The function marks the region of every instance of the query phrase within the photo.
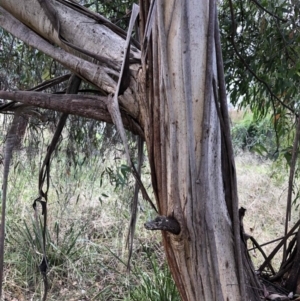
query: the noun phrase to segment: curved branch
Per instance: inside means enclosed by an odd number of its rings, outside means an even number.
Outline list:
[[[250,0],[253,2],[262,10],[268,14],[276,19],[285,23],[289,21],[286,19],[281,18],[275,14],[265,8],[256,0]]]
[[[0,91],[0,98],[20,102],[29,106],[33,106],[41,108],[53,110],[61,112],[93,119],[109,123],[113,123],[112,119],[107,108],[108,98],[101,96],[82,95],[64,94],[64,95],[40,93],[41,92],[18,91],[16,92]],[[144,133],[141,127],[134,118],[127,113],[121,108],[121,117],[126,129],[144,138]],[[0,111],[13,111],[15,106],[19,105],[15,103],[14,105],[10,105],[6,104],[0,108]]]

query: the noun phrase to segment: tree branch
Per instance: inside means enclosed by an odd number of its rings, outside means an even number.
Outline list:
[[[70,2],[63,0],[56,0],[56,2],[60,2],[60,3],[73,9],[81,13],[96,21],[97,23],[102,24],[110,29],[125,40],[127,36],[127,32],[125,31],[120,27],[116,25],[109,20],[99,14],[87,9],[87,8],[75,2]],[[140,49],[140,43],[135,39],[131,37],[131,43],[138,49]]]
[[[288,22],[288,19],[285,19],[281,18],[275,14],[265,8],[256,0],[250,0],[253,2],[262,10],[268,14],[276,19],[285,23]]]
[[[62,112],[106,122],[113,123],[107,108],[108,99],[102,96],[80,95],[67,94],[63,95],[41,93],[37,92],[21,91],[14,92],[0,91],[0,98],[20,102],[27,105]],[[126,129],[144,138],[144,133],[142,129],[135,119],[127,113],[121,108],[121,117]],[[14,106],[20,105],[18,104],[11,105],[6,104],[0,108],[0,111],[14,111]]]
[[[69,79],[71,75],[69,72],[68,74],[67,74],[53,78],[54,79],[47,80],[36,86],[32,88],[28,89],[28,91],[41,91],[50,88],[63,82]]]
[[[28,27],[15,18],[0,6],[0,26],[16,37],[22,40],[28,45],[41,51],[48,55],[85,80],[96,85],[99,88],[109,93],[114,93],[116,86],[116,82],[111,78],[110,74],[118,76],[117,72],[108,68],[102,67],[85,60],[54,46],[34,32]]]

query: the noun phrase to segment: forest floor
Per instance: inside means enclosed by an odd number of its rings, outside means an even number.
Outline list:
[[[58,160],[54,165],[51,182],[48,223],[48,245],[47,252],[50,264],[48,274],[49,284],[48,301],[61,300],[75,301],[92,300],[137,300],[141,301],[156,300],[180,301],[169,272],[165,264],[160,233],[145,230],[143,224],[153,217],[150,208],[141,202],[134,244],[130,275],[126,271],[126,262],[128,253],[125,247],[130,214],[130,198],[134,183],[132,179],[116,188],[116,183],[112,183],[112,176],[102,177],[103,164],[93,162],[86,169],[66,171],[63,160]],[[37,172],[26,168],[20,158],[11,169],[10,180],[14,188],[10,192],[7,213],[7,223],[4,288],[6,301],[40,300],[43,292],[43,283],[38,268],[42,257],[40,229],[34,218],[32,204],[37,192]],[[247,209],[244,221],[246,233],[251,235],[261,244],[283,236],[287,188],[287,171],[277,172],[278,167],[250,153],[240,153],[236,159],[240,205]],[[256,268],[263,261],[258,251],[250,251]],[[273,249],[276,242],[263,247],[267,254]],[[299,215],[294,205],[291,225]],[[145,167],[145,182],[150,185],[149,174]],[[281,258],[279,257],[272,262],[275,267],[279,264]],[[112,161],[110,169],[116,164]]]

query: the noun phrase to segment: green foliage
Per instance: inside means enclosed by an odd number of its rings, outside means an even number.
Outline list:
[[[106,167],[104,171],[101,173],[100,178],[100,184],[102,187],[103,179],[104,175],[107,175],[111,185],[112,185],[117,189],[121,188],[122,190],[127,184],[128,186],[128,178],[130,174],[130,167],[122,163],[119,167],[118,165],[111,167]]]
[[[273,176],[277,178],[282,178],[282,171],[286,174],[291,163],[293,144],[295,133],[295,117],[299,112],[300,104],[298,95],[300,94],[299,75],[300,59],[300,40],[299,21],[300,3],[296,1],[283,1],[279,0],[271,1],[258,0],[248,1],[237,0],[239,1],[226,0],[221,2],[219,9],[219,15],[227,90],[229,91],[230,100],[234,105],[252,112],[254,117],[250,120],[246,119],[233,127],[232,134],[236,149],[244,148],[257,151],[261,155],[277,160],[273,167],[277,169]],[[298,198],[297,181],[294,181],[294,190],[295,200]],[[296,180],[300,174],[299,163],[297,163],[295,172]]]
[[[130,213],[130,202],[133,194],[134,180],[128,173],[128,168],[124,163],[122,156],[123,151],[121,147],[113,153],[105,152],[103,157],[99,156],[97,147],[90,146],[89,154],[79,147],[73,146],[76,157],[75,162],[70,159],[69,153],[65,151],[69,144],[65,132],[55,156],[51,161],[51,172],[48,209],[47,252],[49,263],[48,275],[49,281],[49,300],[71,300],[76,296],[75,300],[122,300],[129,295],[129,288],[133,287],[134,278],[128,284],[126,271],[108,252],[106,248],[112,248],[121,258],[126,258],[126,241],[127,229]],[[9,281],[5,282],[4,290],[19,299],[15,287],[19,287],[20,295],[27,300],[39,300],[43,290],[43,286],[38,266],[42,258],[41,222],[38,227],[33,216],[32,201],[37,192],[39,163],[43,159],[45,151],[52,134],[44,130],[40,144],[29,145],[15,154],[9,177],[9,191],[7,211],[7,216],[5,266],[6,276]],[[149,207],[145,205],[140,215],[143,219],[138,221],[137,230],[139,237],[153,234],[143,230],[143,223],[150,213]],[[135,257],[135,267],[143,270],[146,257]],[[165,259],[161,251],[157,258],[160,263]],[[153,272],[150,268],[147,272],[151,279]],[[106,170],[111,170],[111,177],[105,172],[101,175]],[[102,140],[100,128],[98,139]],[[33,154],[29,158],[27,152]],[[149,177],[144,183],[149,183]],[[135,144],[131,142],[133,149]],[[137,249],[140,244],[136,243]],[[27,148],[31,147],[31,152]]]
[[[41,52],[25,44],[9,34],[0,27],[0,63],[1,67],[0,72],[0,88],[7,90],[17,89],[22,90],[28,89],[44,81],[63,74],[62,66]]]
[[[261,155],[268,158],[274,159],[278,157],[278,151],[276,141],[276,134],[273,127],[270,117],[268,117],[258,120],[255,119],[253,114],[249,113],[245,113],[244,118],[238,122],[235,123],[232,128],[232,139],[236,154],[237,153],[242,150],[255,151]]]
[[[260,3],[263,9],[257,6],[254,1],[247,2],[239,0],[233,2],[234,19],[233,21],[229,9],[229,1],[223,1],[219,15],[221,23],[222,41],[223,46],[224,64],[226,75],[226,82],[228,91],[231,91],[231,100],[235,105],[239,102],[241,106],[250,106],[251,111],[258,111],[260,115],[264,115],[273,110],[277,111],[280,104],[274,97],[278,97],[284,104],[293,109],[298,108],[299,78],[299,68],[300,64],[299,57],[299,49],[300,34],[298,29],[298,25],[299,4],[294,1],[261,1]],[[235,33],[234,40],[235,45],[244,62],[237,55],[232,42],[232,22],[234,22]],[[249,70],[252,70],[261,81],[255,79]],[[274,95],[272,100],[268,86]],[[276,17],[269,14],[267,11],[272,12]],[[272,102],[277,106],[274,109]],[[266,85],[260,81],[266,82]]]

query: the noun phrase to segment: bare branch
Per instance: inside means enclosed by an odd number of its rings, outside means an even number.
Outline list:
[[[106,122],[113,123],[107,108],[108,98],[100,96],[64,94],[66,95],[49,94],[37,92],[21,91],[14,92],[0,91],[0,98],[20,102],[27,105],[62,112]],[[121,117],[125,128],[137,135],[144,137],[144,133],[142,129],[135,119],[127,113],[121,108]],[[5,111],[14,111],[13,107],[6,104],[0,109],[5,109]]]
[[[104,57],[118,63],[122,61],[123,57],[124,40],[126,35],[121,29],[117,30],[117,26],[113,25],[110,21],[101,16],[86,9],[73,1],[64,1],[47,0],[49,4],[55,7],[57,16],[56,19],[60,21],[61,29],[60,29],[64,39],[71,43],[81,50],[92,50],[95,55]],[[59,34],[54,28],[51,22],[40,5],[39,1],[33,0],[24,1],[14,0],[1,0],[1,5],[4,9],[45,39],[68,51],[72,51],[59,39]],[[136,48],[132,46],[131,53],[131,59],[140,60],[140,51]]]
[[[31,30],[1,7],[0,8],[0,26],[16,37],[22,40],[27,44],[45,53],[85,80],[94,84],[101,89],[109,93],[113,93],[115,91],[116,85],[115,81],[110,77],[108,73],[118,75],[115,71],[107,69],[80,58],[61,49],[54,46]]]
[[[47,80],[36,86],[32,88],[28,89],[28,91],[41,91],[59,84],[69,79],[71,75],[72,74],[64,74],[66,75],[59,76],[49,80]]]

